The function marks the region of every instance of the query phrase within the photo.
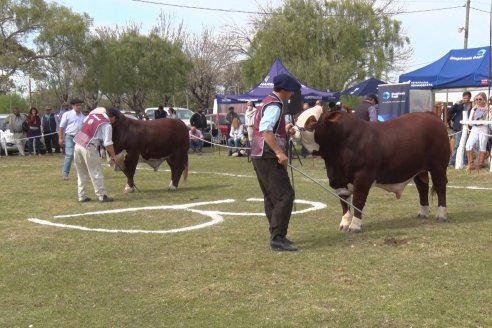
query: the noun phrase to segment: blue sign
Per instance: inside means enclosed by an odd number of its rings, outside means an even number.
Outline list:
[[[398,117],[407,113],[409,113],[409,99],[410,83],[403,83],[401,84],[393,84],[379,85],[379,92],[378,97],[380,100],[378,110],[378,120],[386,121],[390,119]]]

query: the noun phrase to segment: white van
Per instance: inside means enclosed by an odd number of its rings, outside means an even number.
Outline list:
[[[189,128],[190,126],[190,119],[191,117],[194,113],[190,110],[186,108],[174,107],[173,107],[176,113],[177,118],[178,118],[184,122]],[[145,109],[145,115],[147,115],[152,121],[155,117],[155,113],[158,109],[158,107],[151,107]],[[164,107],[164,109],[168,114],[169,116],[169,107]]]

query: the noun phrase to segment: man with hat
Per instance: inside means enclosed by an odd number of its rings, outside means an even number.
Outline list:
[[[58,134],[58,141],[60,146],[64,148],[65,157],[62,172],[63,180],[67,180],[70,172],[71,166],[74,156],[74,150],[75,144],[73,140],[74,136],[78,133],[82,125],[83,121],[85,117],[81,111],[83,100],[77,98],[71,99],[72,110],[69,111],[63,114],[60,122]]]
[[[78,180],[78,198],[80,202],[87,202],[91,200],[87,195],[87,179],[91,179],[97,197],[100,202],[113,202],[112,198],[107,196],[104,183],[104,177],[98,149],[98,146],[104,146],[110,155],[113,162],[115,159],[115,153],[112,138],[112,125],[120,115],[119,110],[113,108],[105,109],[100,107],[93,110],[84,120],[81,128],[74,138],[75,143],[74,156]]]
[[[366,121],[371,121],[376,122],[377,120],[377,110],[376,105],[378,104],[378,100],[377,95],[373,94],[371,94],[366,96],[363,102],[355,109],[355,113],[357,116],[359,118]]]
[[[274,79],[274,90],[262,101],[262,105],[256,112],[253,127],[253,136],[251,154],[252,161],[264,199],[265,214],[269,221],[270,241],[270,248],[275,251],[296,251],[297,249],[290,240],[286,238],[295,195],[288,176],[287,170],[288,158],[286,154],[286,149],[288,134],[293,134],[292,124],[286,125],[285,116],[282,112],[283,104],[289,99],[292,94],[301,88],[300,83],[288,74],[279,74]]]
[[[58,142],[57,127],[57,122],[56,115],[52,111],[51,106],[46,106],[44,115],[42,116],[41,123],[41,127],[45,145],[46,147],[46,151],[51,155],[54,147],[56,153],[60,153],[60,147]]]

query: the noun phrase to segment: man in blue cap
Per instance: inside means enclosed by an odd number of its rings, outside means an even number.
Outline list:
[[[291,96],[295,92],[301,88],[300,83],[290,75],[281,74],[274,77],[274,90],[262,101],[262,105],[256,112],[253,124],[253,136],[251,154],[252,161],[264,199],[265,213],[269,221],[269,229],[271,237],[270,244],[272,251],[296,251],[297,249],[290,240],[286,238],[295,195],[288,176],[287,170],[288,158],[286,154],[286,149],[288,134],[293,134],[292,125],[286,125],[285,116],[282,112],[283,105]]]

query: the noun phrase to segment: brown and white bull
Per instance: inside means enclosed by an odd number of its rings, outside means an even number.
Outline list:
[[[135,190],[134,176],[138,162],[145,162],[157,171],[162,162],[166,160],[171,169],[171,181],[169,185],[169,191],[176,191],[182,174],[185,181],[186,180],[188,171],[188,160],[189,138],[188,127],[180,120],[173,119],[145,120],[136,120],[128,118],[120,114],[112,125],[114,149],[117,155],[116,164],[115,168],[123,170],[127,178],[127,184],[125,188],[125,192],[131,192]]]
[[[353,216],[348,205],[340,200],[343,214],[339,230],[357,232],[361,230],[362,213],[370,188],[375,185],[395,194],[398,200],[407,184],[413,180],[418,190],[420,201],[419,217],[428,217],[430,213],[429,208],[429,172],[432,179],[433,186],[438,198],[437,220],[447,220],[446,194],[447,168],[450,156],[450,149],[446,128],[440,119],[433,113],[412,113],[384,122],[369,122],[358,119],[354,114],[338,112],[322,113],[309,110],[300,115],[296,123],[300,127],[303,146],[324,159],[330,185],[341,198],[348,201],[352,196]]]

